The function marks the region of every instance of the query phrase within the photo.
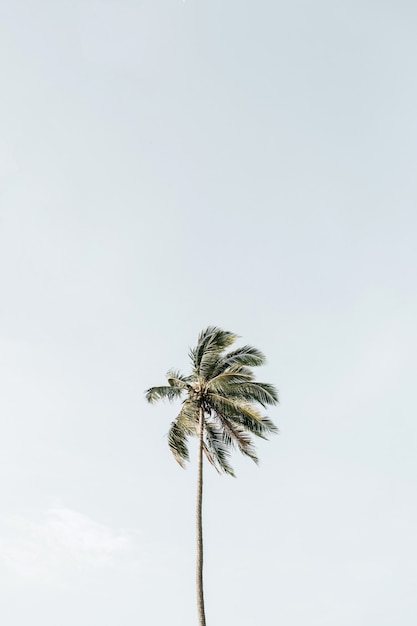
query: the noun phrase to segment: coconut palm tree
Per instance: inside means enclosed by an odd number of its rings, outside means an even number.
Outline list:
[[[202,523],[203,455],[219,472],[235,476],[229,460],[231,450],[236,447],[245,455],[258,462],[251,435],[266,439],[269,434],[277,432],[277,428],[270,419],[261,413],[260,408],[279,403],[276,388],[271,384],[256,382],[251,368],[262,365],[266,358],[257,348],[246,345],[232,351],[226,351],[236,339],[237,335],[210,325],[200,333],[196,347],[189,352],[192,367],[190,375],[184,375],[176,370],[170,370],[167,374],[168,385],[149,388],[146,393],[147,400],[152,403],[157,401],[182,399],[181,409],[171,424],[168,434],[168,443],[171,451],[178,463],[183,467],[185,461],[189,460],[188,437],[195,436],[198,441],[198,468],[196,514],[196,530],[197,548],[196,569],[197,603],[199,626],[206,626],[203,589],[203,546]]]

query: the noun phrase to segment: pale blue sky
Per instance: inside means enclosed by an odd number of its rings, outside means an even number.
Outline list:
[[[260,448],[260,468],[236,457],[237,481],[207,471],[205,501],[207,626],[306,626],[415,626],[417,569],[416,326],[417,7],[409,1],[277,1],[127,0],[4,0],[0,7],[0,344],[0,460],[0,577],[4,594],[0,616],[6,626],[72,626],[195,625],[194,586],[194,465],[184,473],[169,456],[165,436],[176,407],[145,405],[142,391],[163,381],[168,367],[187,369],[187,353],[203,326],[216,323],[266,352],[268,363],[258,377],[279,387],[282,407],[270,412],[282,433]]]

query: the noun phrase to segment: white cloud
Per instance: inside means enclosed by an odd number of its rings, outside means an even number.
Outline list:
[[[30,581],[63,583],[76,572],[106,567],[115,567],[121,562],[134,561],[136,557],[137,545],[135,533],[121,529],[114,529],[93,520],[80,512],[63,508],[51,508],[42,512],[4,517],[0,522],[1,533],[0,540],[0,574],[14,573],[17,578]]]

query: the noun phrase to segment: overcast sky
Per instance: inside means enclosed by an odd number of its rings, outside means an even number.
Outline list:
[[[257,377],[278,387],[282,406],[269,412],[281,434],[258,447],[261,465],[235,457],[236,479],[221,477],[207,467],[204,507],[207,626],[392,626],[417,624],[416,318],[417,142],[417,5],[410,0],[257,0],[3,0],[0,5],[0,461],[0,540],[1,622],[8,626],[128,626],[195,626],[194,553],[195,464],[182,471],[169,454],[165,435],[178,407],[146,405],[143,390],[162,383],[168,367],[188,368],[187,353],[201,329],[210,323],[234,332],[266,353],[268,362]]]

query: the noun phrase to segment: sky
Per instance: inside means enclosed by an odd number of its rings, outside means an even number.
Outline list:
[[[71,626],[196,625],[194,561],[195,449],[185,472],[171,458],[165,436],[178,406],[145,404],[144,389],[161,384],[171,366],[188,372],[188,352],[203,327],[213,324],[234,332],[266,354],[268,364],[258,370],[258,379],[278,386],[281,405],[269,411],[281,434],[259,444],[260,466],[235,455],[236,480],[206,469],[204,503],[206,611],[208,625],[317,626],[414,626],[417,619],[417,540],[416,381],[417,79],[417,6],[409,0],[297,0],[293,2],[232,0],[3,0],[0,6],[0,465],[0,580],[3,591],[0,619],[9,626]]]

